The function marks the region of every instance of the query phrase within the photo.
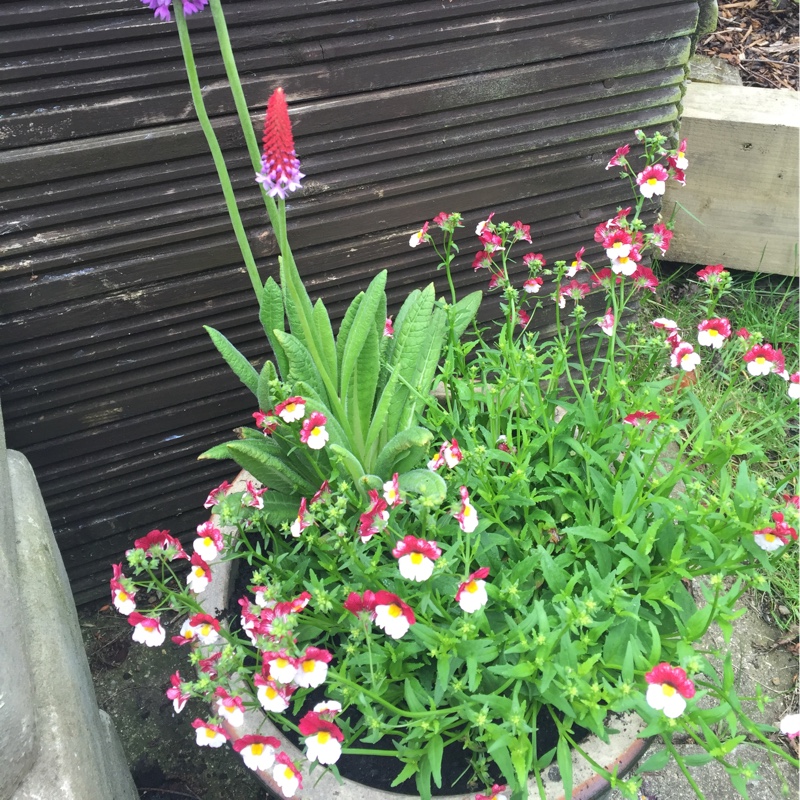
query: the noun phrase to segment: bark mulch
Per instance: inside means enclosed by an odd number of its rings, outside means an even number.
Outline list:
[[[735,2],[719,2],[719,22],[715,32],[704,37],[699,41],[697,50],[700,54],[720,58],[737,67],[740,72],[744,85],[772,88],[784,88],[798,90],[800,70],[798,51],[800,40],[798,36],[798,0],[735,0]]]

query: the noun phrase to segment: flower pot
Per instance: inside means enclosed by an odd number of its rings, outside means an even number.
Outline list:
[[[245,713],[244,724],[236,729],[225,721],[224,726],[231,738],[231,743],[246,735],[256,734],[276,737],[281,743],[281,747],[298,766],[302,765],[302,787],[293,797],[311,800],[418,800],[418,796],[386,791],[346,778],[340,783],[333,774],[314,763],[313,772],[309,771],[304,755],[260,709],[248,708]],[[616,768],[618,775],[623,775],[639,760],[649,745],[649,740],[638,737],[646,724],[636,715],[626,714],[611,721],[609,729],[614,730],[607,743],[592,735],[580,744],[593,761],[612,771]],[[207,590],[198,598],[206,613],[217,616],[226,609],[235,580],[238,560],[211,563],[213,579]],[[595,773],[583,757],[573,752],[573,787],[572,800],[594,800],[603,796],[609,788],[608,782]],[[560,774],[553,764],[542,775],[547,800],[565,800]],[[270,773],[258,770],[257,775],[275,798],[286,799]],[[230,492],[243,491],[247,481],[252,479],[248,473],[240,472],[231,486]],[[473,800],[475,792],[440,795],[441,800]],[[535,780],[531,779],[529,786],[530,798],[539,797]],[[251,693],[243,681],[241,686],[231,688],[246,696]],[[386,756],[375,756],[385,762]]]

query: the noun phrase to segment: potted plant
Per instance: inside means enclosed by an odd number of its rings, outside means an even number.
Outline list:
[[[696,340],[691,341],[668,319],[624,326],[623,315],[637,293],[658,285],[645,257],[669,247],[669,224],[645,225],[645,204],[671,179],[684,181],[685,145],[639,131],[608,163],[630,181],[637,201],[596,228],[601,260],[548,263],[534,248],[528,224],[479,219],[473,268],[488,270],[488,289],[501,295],[502,322],[482,331],[473,324],[482,293],[458,299],[453,280],[461,215],[443,212],[411,236],[409,245],[430,247],[449,280],[450,298],[438,300],[432,287],[411,292],[394,319],[387,318],[383,272],[353,301],[336,336],[322,300],[311,304],[286,239],[285,197],[302,180],[283,91],[273,92],[266,114],[263,154],[253,153],[254,138],[228,47],[219,1],[210,0],[225,61],[281,255],[279,281],[261,282],[244,239],[240,241],[274,359],[257,372],[220,332],[208,329],[216,347],[258,401],[254,427],[203,456],[233,459],[247,472],[234,487],[226,482],[208,495],[214,518],[199,528],[191,557],[167,531],[152,531],[137,542],[111,580],[114,603],[130,619],[136,640],[159,645],[167,636],[159,616],[170,609],[185,617],[174,640],[192,646],[198,679],[174,676],[168,693],[179,712],[190,696],[208,699],[212,716],[194,721],[199,745],[221,746],[230,738],[248,766],[270,773],[276,789],[289,798],[302,788],[301,766],[272,733],[241,733],[246,708],[261,709],[303,749],[307,763],[337,775],[342,756],[367,754],[393,764],[384,768],[393,787],[411,781],[421,799],[450,790],[459,772],[468,773],[482,798],[546,797],[545,769],[556,763],[565,797],[573,796],[573,750],[611,785],[635,798],[639,783],[596,761],[581,744],[587,732],[606,740],[618,714],[635,711],[643,721],[641,737],[660,736],[697,791],[671,741],[675,731],[685,731],[723,765],[739,791],[752,771],[727,757],[746,734],[789,759],[743,711],[734,691],[730,654],[718,669],[695,644],[713,623],[729,634],[737,600],[758,567],[769,569],[769,552],[796,540],[797,499],[756,482],[747,469],[748,437],[731,422],[715,423],[728,395],[713,410],[701,407],[686,376],[697,377],[708,360],[736,381],[787,379],[789,398],[798,395],[798,373],[788,375],[780,352],[713,314],[729,278],[721,265],[699,272],[703,294]],[[219,620],[202,601],[219,563],[238,560],[252,568],[234,620]],[[216,156],[220,153],[202,105],[184,15],[206,4],[183,2],[174,9],[198,113]],[[555,305],[556,335],[547,342],[528,332],[531,316],[548,301]],[[592,290],[606,293],[609,309],[601,319],[588,319],[581,299]],[[222,158],[216,159],[234,225],[242,230]],[[186,578],[176,572],[174,561],[190,561]],[[155,601],[145,612],[137,600],[146,594]],[[147,0],[163,16],[169,3]]]

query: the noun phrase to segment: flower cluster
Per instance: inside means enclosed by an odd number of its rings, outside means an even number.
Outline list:
[[[170,6],[174,0],[141,0],[141,2],[154,12],[155,17],[163,21],[170,21],[171,17]],[[202,11],[208,3],[208,0],[180,0],[183,13],[187,16]]]

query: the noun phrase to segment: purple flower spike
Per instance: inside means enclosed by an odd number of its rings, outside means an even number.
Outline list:
[[[288,192],[295,191],[300,188],[300,180],[305,177],[299,168],[300,164],[295,152],[294,144],[285,96],[282,88],[277,88],[269,98],[264,126],[262,168],[256,179],[272,197],[277,196],[284,201]]]
[[[155,17],[163,21],[171,21],[171,15],[169,7],[173,0],[141,0],[141,2],[154,12]],[[183,6],[183,11],[186,16],[202,11],[204,7],[208,4],[208,0],[182,0]]]

